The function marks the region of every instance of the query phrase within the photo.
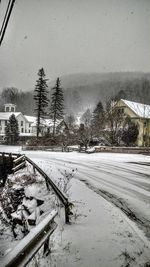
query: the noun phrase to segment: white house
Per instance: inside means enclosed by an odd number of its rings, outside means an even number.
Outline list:
[[[10,104],[5,104],[4,107],[5,112],[0,112],[0,141],[3,141],[5,138],[5,128],[9,119],[12,114],[14,114],[18,122],[19,130],[19,134],[22,140],[23,139],[27,139],[25,138],[36,136],[37,130],[37,121],[36,123],[37,118],[34,116],[23,115],[21,112],[16,112],[16,105],[9,103]],[[50,119],[41,119],[40,123],[41,133],[39,134],[43,135],[48,132],[49,133],[51,133],[53,128],[53,121]],[[57,127],[60,123],[60,121],[58,121],[57,120],[56,125]]]
[[[37,135],[35,134],[37,133],[33,132],[32,123],[36,121],[36,117],[28,116],[23,115],[21,112],[16,112],[16,105],[9,103],[10,104],[5,104],[4,107],[5,112],[0,112],[0,139],[1,141],[4,140],[5,136],[5,128],[11,115],[14,114],[18,122],[19,130],[20,137],[29,137]]]
[[[33,129],[33,124],[37,125],[36,124],[36,117],[34,116],[30,116],[24,115],[24,116],[26,120],[26,132],[32,134],[32,133],[36,133],[36,129]]]

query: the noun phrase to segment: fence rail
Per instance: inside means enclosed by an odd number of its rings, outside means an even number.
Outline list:
[[[57,225],[54,220],[54,219],[58,213],[56,210],[53,210],[45,219],[29,232],[29,234],[23,238],[13,250],[9,253],[8,253],[4,259],[3,266],[6,267],[13,267],[11,266],[19,267],[23,267],[27,265],[36,254],[43,245],[44,247],[44,254],[47,254],[49,251],[49,239],[51,235],[54,231],[56,229]],[[2,155],[2,159],[6,158],[11,159],[11,173],[16,171],[25,166],[26,162],[30,163],[33,167],[35,169],[45,178],[47,186],[49,184],[65,208],[65,219],[66,223],[69,223],[69,217],[71,204],[68,200],[67,196],[63,193],[61,191],[45,172],[36,164],[29,158],[24,155],[19,154],[1,153],[0,154],[0,158]]]
[[[70,209],[71,204],[68,200],[67,196],[63,193],[61,191],[56,185],[44,171],[30,159],[29,158],[25,156],[26,161],[30,163],[45,179],[48,186],[49,184],[53,190],[63,205],[64,205],[65,209],[65,219],[66,223],[69,223],[69,219]]]
[[[4,187],[7,177],[7,175],[13,173],[26,166],[26,161],[30,163],[33,167],[35,169],[44,177],[48,188],[49,187],[49,184],[53,190],[65,208],[65,219],[66,223],[69,223],[69,217],[71,204],[68,200],[67,196],[63,193],[61,191],[56,185],[44,171],[36,164],[31,159],[24,155],[13,153],[14,154],[8,153],[1,153],[0,151],[0,161],[2,158],[2,166],[0,163],[0,168],[1,178],[3,181],[3,185]],[[6,163],[6,158],[8,159],[7,164]]]
[[[13,166],[12,171],[15,172],[22,168],[26,166],[25,155],[20,155],[20,156],[13,160]]]
[[[24,237],[12,251],[6,255],[2,266],[7,267],[13,267],[11,266],[18,267],[23,267],[27,265],[36,254],[43,245],[44,247],[44,254],[48,253],[49,251],[49,239],[52,234],[56,228],[58,226],[57,225],[54,220],[57,214],[57,210],[54,210],[45,218],[35,227],[30,231],[28,235]]]

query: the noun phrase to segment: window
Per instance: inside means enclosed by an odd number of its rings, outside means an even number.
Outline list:
[[[11,107],[11,112],[14,112],[14,107]]]
[[[5,121],[5,127],[7,125],[7,121]]]
[[[6,107],[6,112],[9,112],[9,107]]]
[[[21,121],[21,126],[23,126],[23,121]]]
[[[1,119],[0,121],[0,126],[1,124]]]
[[[23,133],[24,132],[24,128],[21,128],[21,132]]]

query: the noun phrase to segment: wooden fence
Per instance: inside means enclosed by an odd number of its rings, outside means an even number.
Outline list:
[[[47,188],[49,184],[51,188],[52,188],[54,192],[57,196],[65,208],[65,219],[66,223],[69,223],[69,216],[71,212],[70,209],[72,205],[68,200],[67,196],[63,193],[61,191],[56,185],[44,171],[36,164],[30,159],[27,157],[25,157],[26,161],[28,161],[33,167],[35,169],[43,176],[46,182],[47,186]]]

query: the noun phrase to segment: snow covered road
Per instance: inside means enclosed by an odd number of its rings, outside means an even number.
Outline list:
[[[73,263],[65,259],[57,256],[59,264],[51,266],[63,266],[67,267],[74,266],[120,266],[150,266],[143,263],[150,261],[149,255],[150,245],[149,240],[150,236],[150,157],[142,155],[124,154],[99,153],[95,154],[87,154],[74,152],[68,153],[32,151],[26,151],[27,156],[37,163],[50,177],[56,180],[59,178],[59,170],[75,171],[75,175],[72,190],[71,196],[79,202],[81,197],[86,204],[83,208],[80,204],[81,213],[91,209],[90,216],[88,212],[87,218],[82,218],[81,225],[84,226],[85,244],[86,253],[83,247],[83,244],[78,237],[76,241],[76,232],[72,238],[73,230],[70,230],[70,239],[75,238],[76,245],[76,249],[80,247],[80,253],[82,258],[87,253],[82,263],[80,259],[78,264],[76,256]],[[109,248],[107,261],[102,252],[100,257],[104,264],[98,263],[99,250],[99,246],[97,245],[94,252],[97,256],[97,263],[93,265],[92,258],[90,251],[94,245],[86,245],[89,241],[87,236],[89,231],[95,235],[95,230],[99,222],[100,227],[104,227],[104,236],[107,241],[104,245],[105,249],[101,247],[101,251],[106,250],[106,246],[112,242],[113,228],[112,224],[114,224],[114,232],[119,235],[115,242],[119,242],[116,248],[120,247],[122,254],[118,250],[118,254]],[[115,262],[107,263],[117,255],[124,255],[127,261],[123,264]],[[124,231],[129,233],[124,240],[122,239]],[[86,261],[88,253],[90,257],[89,265]],[[130,251],[132,257],[128,258],[127,251]],[[133,258],[140,257],[138,264]],[[85,229],[89,221],[91,228]],[[68,229],[64,233],[68,239]],[[94,215],[95,221],[90,223]],[[94,238],[91,244],[94,244],[96,239]],[[108,239],[108,232],[111,236]],[[106,231],[109,226],[110,231]],[[99,232],[100,238],[103,236]],[[105,217],[103,220],[101,215]],[[114,223],[111,218],[113,216]],[[82,235],[80,239],[84,239]],[[72,249],[73,244],[69,249]],[[79,228],[74,232],[79,230]],[[81,233],[79,232],[79,237]]]
[[[87,185],[91,189],[108,200],[121,209],[128,215],[130,219],[134,220],[145,233],[147,237],[150,237],[150,163],[150,156],[127,154],[118,154],[106,153],[88,154],[75,152],[69,153],[53,152],[31,151],[26,151],[26,154],[43,168],[47,173],[51,175],[51,166],[68,170],[77,169],[76,177]],[[21,148],[17,147],[13,147],[1,146],[1,151],[8,151],[12,150],[20,152]]]
[[[77,169],[76,177],[87,185],[91,189],[95,192],[114,204],[127,214],[128,217],[137,223],[140,228],[144,231],[147,237],[150,237],[150,166],[150,157],[142,155],[114,154],[107,154],[103,153],[95,154],[83,154],[75,152],[71,153],[40,152],[37,156],[37,152],[28,152],[28,156],[40,164],[41,166],[46,164],[47,168],[50,166],[54,165],[58,168],[62,168],[68,170]],[[148,165],[142,165],[142,163],[146,163]]]
[[[78,247],[81,255],[85,259],[79,261],[79,264],[71,262],[67,263],[66,259],[63,254],[63,260],[57,261],[58,266],[108,266],[108,262],[111,261],[111,266],[147,266],[140,262],[142,258],[146,261],[146,257],[149,253],[150,247],[149,239],[150,235],[150,174],[149,157],[141,155],[109,154],[102,153],[98,154],[86,154],[74,152],[70,153],[41,152],[37,154],[37,152],[28,152],[28,156],[41,166],[52,177],[57,180],[58,177],[53,177],[53,169],[72,171],[76,171],[75,178],[81,182],[78,187],[74,185],[72,194],[76,200],[80,200],[79,196],[82,197],[82,201],[86,203],[83,209],[80,204],[80,212],[87,215],[88,214],[88,218],[82,221],[82,225],[91,224],[91,226],[84,229],[82,233],[79,230],[79,235],[76,239],[76,235],[71,232],[69,236],[67,231],[65,232],[66,236],[66,240],[75,239],[70,245],[70,249],[74,255],[72,246],[76,243],[76,251]],[[119,259],[122,251],[128,250],[130,260],[126,259],[124,265],[118,262],[113,260],[115,256]],[[101,247],[102,255],[99,251],[99,245],[95,245],[97,235],[104,240],[107,239],[103,243],[105,249]],[[113,237],[115,244],[111,252],[112,244],[112,237],[114,231],[120,237],[116,239]],[[88,191],[86,193],[82,183],[95,193],[97,197]],[[143,250],[141,258],[134,262],[134,258]],[[110,245],[109,252],[106,260],[106,247]],[[104,232],[104,237],[99,231],[99,226]],[[123,231],[128,232],[128,235],[123,237]],[[93,211],[89,215],[86,211],[89,209]],[[88,230],[91,234],[91,241],[88,237]],[[113,223],[115,227],[112,224],[111,216],[115,218]],[[91,246],[95,248],[91,254]],[[98,255],[101,260],[101,264],[98,260]],[[120,247],[117,254],[118,243]],[[115,210],[113,206],[120,208]],[[108,219],[110,210],[112,213]],[[121,221],[125,224],[120,226]],[[95,252],[95,259],[92,257]],[[89,256],[90,254],[90,260],[88,264]],[[103,222],[102,216],[105,218]],[[103,199],[107,200],[106,203]],[[81,189],[78,188],[80,185]],[[143,163],[146,165],[141,165]]]

